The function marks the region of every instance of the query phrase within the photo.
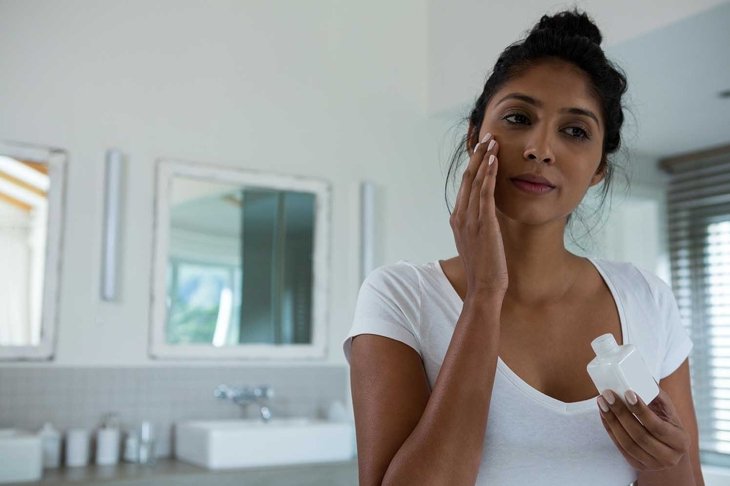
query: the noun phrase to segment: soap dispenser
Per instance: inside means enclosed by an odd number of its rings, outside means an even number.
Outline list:
[[[632,344],[626,344],[619,346],[611,332],[600,336],[593,340],[591,344],[596,356],[587,366],[587,371],[600,394],[606,389],[610,389],[625,403],[625,392],[630,389],[642,399],[645,404],[649,404],[659,393],[659,387],[637,348]]]

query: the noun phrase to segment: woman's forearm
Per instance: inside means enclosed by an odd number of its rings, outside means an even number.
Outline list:
[[[503,295],[475,294],[467,297],[434,386],[420,421],[392,459],[383,479],[382,485],[474,485],[480,465],[498,354],[500,333],[500,318]]]
[[[637,486],[705,486],[700,474],[699,482],[698,481],[690,460],[689,455],[685,455],[677,465],[668,469],[657,471],[640,471]]]

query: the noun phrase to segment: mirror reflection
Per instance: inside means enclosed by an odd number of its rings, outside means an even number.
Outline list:
[[[169,344],[209,344],[220,346],[258,343],[271,344],[305,344],[312,342],[312,296],[313,258],[316,195],[312,193],[231,184],[188,177],[174,176],[170,188],[169,243],[166,277],[166,307],[165,341]]]
[[[48,193],[50,182],[47,166],[42,163],[17,159],[0,153],[0,265],[6,277],[0,280],[0,346],[35,346],[40,344],[47,227],[48,219]]]

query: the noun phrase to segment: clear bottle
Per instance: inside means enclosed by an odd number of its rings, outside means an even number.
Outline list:
[[[43,456],[43,467],[48,469],[53,468],[57,468],[60,466],[61,458],[61,433],[53,427],[51,423],[46,422],[37,434],[41,437]]]
[[[141,423],[139,438],[138,457],[138,462],[141,464],[155,464],[156,459],[155,452],[155,441],[153,427],[151,423],[147,421]]]
[[[600,394],[607,389],[611,389],[625,403],[624,395],[627,390],[631,389],[642,399],[644,403],[649,404],[659,393],[659,387],[639,351],[633,344],[626,344],[619,346],[611,332],[600,336],[593,340],[591,345],[597,356],[587,365],[587,371]]]

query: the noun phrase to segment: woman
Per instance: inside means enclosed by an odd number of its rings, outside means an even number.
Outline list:
[[[692,401],[688,357],[692,343],[682,326],[671,289],[654,274],[629,263],[575,256],[564,248],[565,227],[589,188],[603,182],[605,197],[614,167],[608,156],[618,150],[623,116],[621,102],[627,80],[602,54],[600,31],[587,16],[574,10],[543,17],[523,42],[510,45],[499,58],[470,115],[468,131],[462,144],[469,158],[450,220],[459,256],[418,265],[403,261],[373,270],[360,289],[352,330],[343,344],[351,373],[361,485],[605,485],[676,486],[704,485],[699,464],[697,425]],[[594,355],[590,342],[601,334],[612,333],[619,344],[634,343],[660,385],[660,395],[649,404],[630,405],[631,397],[619,398],[607,389],[599,396],[585,368]]]

